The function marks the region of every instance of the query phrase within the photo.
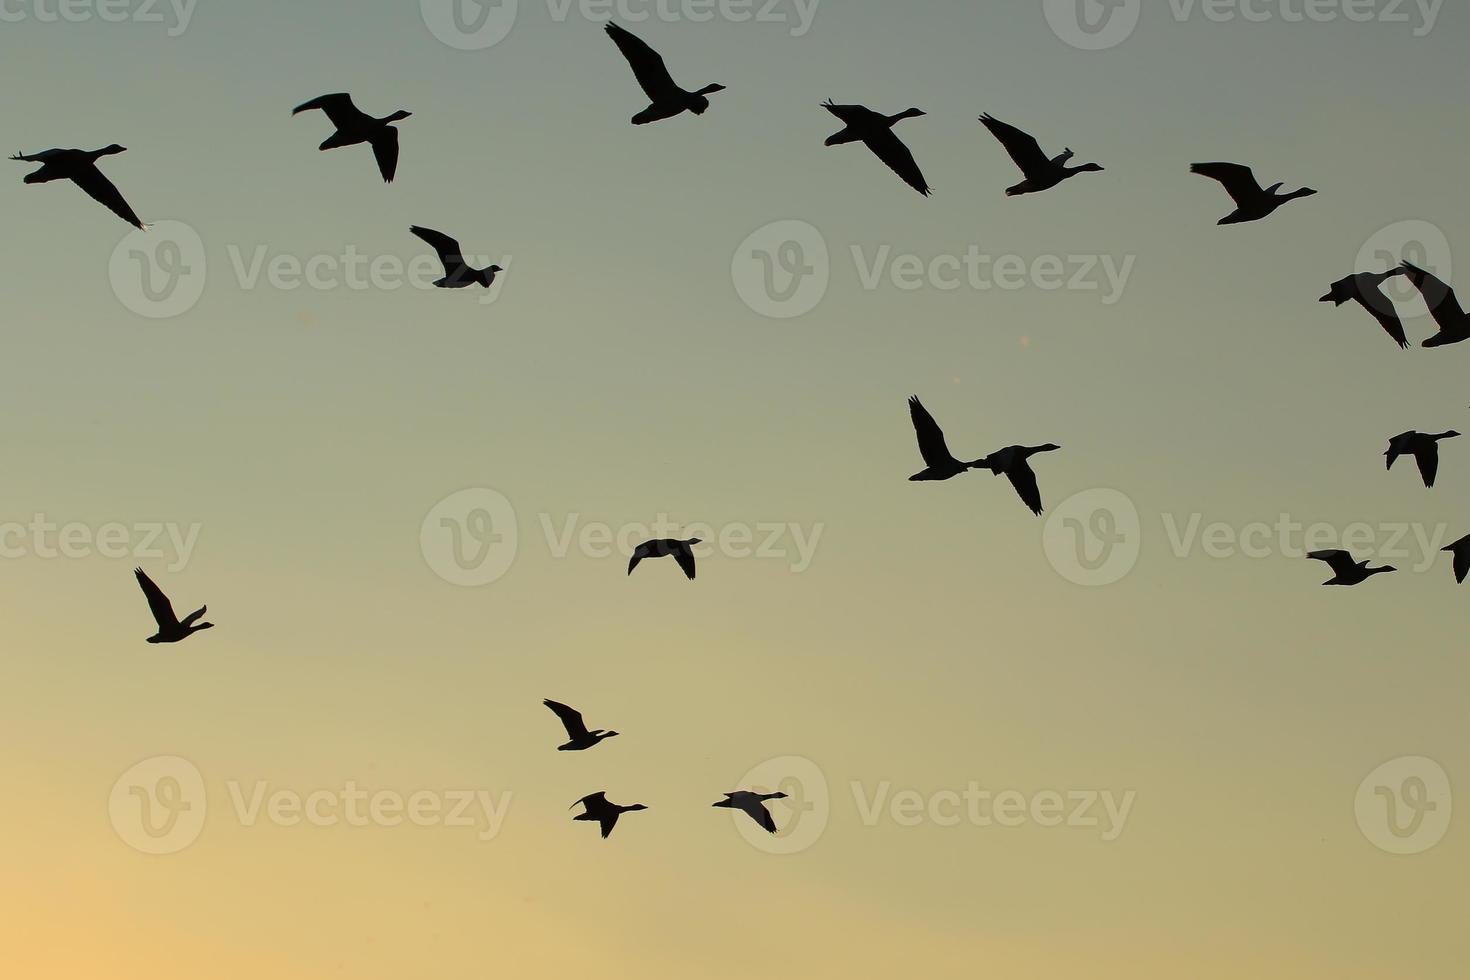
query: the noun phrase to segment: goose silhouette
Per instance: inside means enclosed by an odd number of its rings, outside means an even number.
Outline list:
[[[92,198],[105,206],[116,215],[135,227],[145,231],[148,227],[141,221],[116,187],[95,165],[102,157],[125,152],[126,148],[114,143],[99,149],[90,151],[54,148],[31,154],[15,154],[9,159],[17,161],[42,164],[40,168],[26,175],[23,180],[26,184],[43,183],[63,179],[71,181]]]
[[[1263,189],[1248,166],[1230,163],[1197,163],[1190,168],[1192,173],[1208,177],[1221,183],[1236,205],[1236,210],[1219,221],[1220,225],[1254,222],[1265,218],[1290,201],[1318,194],[1316,190],[1303,188],[1284,195],[1276,193],[1284,184],[1278,183]]]
[[[318,146],[321,151],[365,143],[371,146],[383,180],[390,184],[394,179],[399,156],[399,138],[397,129],[392,123],[413,115],[408,110],[399,110],[383,118],[371,117],[357,108],[348,93],[333,93],[315,98],[292,109],[293,115],[312,110],[322,110],[336,128],[335,132]]]
[[[822,106],[844,123],[844,129],[826,139],[825,145],[829,147],[860,141],[875,155],[910,186],[926,197],[931,194],[931,189],[909,149],[892,130],[895,124],[901,120],[927,115],[921,109],[911,108],[890,117],[860,105],[839,105],[829,99]]]
[[[1002,145],[1023,174],[1024,180],[1006,190],[1006,196],[1011,197],[1041,192],[1055,187],[1064,181],[1083,173],[1104,171],[1103,167],[1095,163],[1088,163],[1073,168],[1066,165],[1075,155],[1071,148],[1066,148],[1063,153],[1055,157],[1049,157],[1033,136],[986,113],[979,120]]]
[[[693,92],[686,91],[675,83],[667,68],[663,58],[643,40],[616,24],[608,23],[605,29],[631,67],[637,81],[650,101],[650,105],[632,117],[632,125],[643,125],[677,116],[687,111],[696,115],[703,115],[710,107],[708,95],[724,90],[725,86],[713,83]]]

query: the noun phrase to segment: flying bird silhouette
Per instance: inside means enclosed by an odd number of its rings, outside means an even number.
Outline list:
[[[1285,195],[1275,193],[1283,186],[1281,182],[1263,190],[1250,167],[1231,163],[1196,163],[1191,168],[1192,173],[1208,177],[1221,183],[1237,205],[1237,210],[1219,221],[1220,225],[1258,221],[1268,216],[1289,201],[1317,194],[1313,189],[1303,188]]]
[[[547,699],[541,702],[556,714],[565,728],[569,739],[566,743],[558,746],[558,751],[579,751],[589,749],[597,745],[604,739],[619,735],[616,731],[598,729],[589,731],[580,712],[562,703]]]
[[[1453,554],[1453,569],[1457,583],[1463,584],[1470,572],[1470,535],[1467,536],[1440,550]]]
[[[1029,458],[1039,453],[1057,451],[1062,447],[1050,443],[1037,447],[1011,446],[993,453],[977,463],[975,468],[987,468],[995,475],[1005,474],[1022,500],[1034,515],[1040,516],[1044,510],[1035,474],[1028,462]]]
[[[1309,553],[1306,557],[1327,563],[1334,573],[1334,577],[1323,583],[1324,586],[1356,586],[1366,581],[1374,575],[1398,571],[1394,566],[1384,566],[1369,568],[1367,561],[1356,562],[1348,552],[1340,550],[1322,550]]]
[[[1090,163],[1075,167],[1065,166],[1075,155],[1071,148],[1066,148],[1062,154],[1053,158],[1047,156],[1036,139],[1027,133],[988,114],[978,117],[990,133],[1001,143],[1026,178],[1020,183],[1007,189],[1006,196],[1017,196],[1045,191],[1083,172],[1101,172],[1105,169],[1098,164]]]
[[[137,228],[146,230],[147,226],[139,218],[112,182],[97,168],[96,163],[101,157],[125,152],[126,148],[114,143],[97,150],[64,149],[54,148],[31,154],[15,154],[9,159],[31,163],[40,163],[42,167],[24,176],[24,184],[42,183],[62,179],[70,180],[92,198],[105,206],[116,215]]]
[[[1451,430],[1443,433],[1435,434],[1428,434],[1411,431],[1400,434],[1391,440],[1389,448],[1384,454],[1387,459],[1387,469],[1391,469],[1401,455],[1412,455],[1415,459],[1426,487],[1432,488],[1435,483],[1439,462],[1438,441],[1461,436],[1459,432]]]
[[[636,547],[629,563],[627,575],[631,575],[633,571],[644,558],[673,557],[688,579],[693,580],[696,574],[695,558],[691,549],[702,541],[698,537],[688,539],[662,539],[646,541]]]
[[[318,147],[321,151],[364,143],[370,143],[383,180],[391,183],[395,176],[399,153],[399,131],[390,124],[413,115],[408,110],[399,110],[381,119],[367,115],[357,108],[347,93],[335,93],[321,96],[299,105],[292,111],[292,115],[311,110],[322,110],[337,130]]]
[[[715,803],[711,806],[741,810],[772,835],[777,832],[774,820],[764,803],[770,800],[787,798],[787,794],[780,792],[761,794],[744,790],[725,794],[725,799]]]
[[[1429,272],[1406,261],[1402,264],[1402,269],[1422,295],[1439,329],[1439,333],[1423,342],[1422,347],[1430,348],[1456,344],[1470,339],[1470,317],[1466,314],[1450,286]]]
[[[1371,314],[1390,337],[1402,348],[1410,347],[1402,321],[1395,309],[1393,302],[1382,290],[1383,283],[1392,278],[1406,274],[1406,270],[1399,268],[1383,273],[1361,273],[1352,275],[1333,283],[1329,292],[1321,298],[1319,302],[1331,302],[1340,307],[1348,302],[1356,302]]]
[[[844,129],[826,139],[825,146],[833,146],[860,141],[885,164],[913,188],[927,197],[931,190],[911,152],[893,131],[894,125],[903,119],[927,115],[922,110],[911,108],[892,116],[887,116],[860,105],[838,105],[829,99],[822,106],[846,125]]]
[[[968,463],[956,459],[949,450],[942,430],[933,417],[916,396],[911,396],[908,401],[912,423],[917,437],[920,453],[926,468],[909,477],[909,481],[945,481],[982,465],[980,461]]]
[[[488,288],[493,284],[497,273],[503,271],[499,265],[491,265],[483,269],[475,269],[467,264],[458,241],[438,231],[415,225],[410,227],[411,232],[434,248],[445,271],[445,277],[435,281],[434,286],[442,288],[461,288],[476,284]]]
[[[646,806],[639,804],[624,806],[614,804],[607,800],[605,791],[587,795],[571,806],[583,805],[585,809],[583,813],[574,817],[574,821],[593,821],[600,824],[602,838],[607,839],[622,813],[645,810]]]
[[[631,122],[635,125],[642,125],[676,116],[686,111],[701,115],[710,107],[708,95],[724,90],[726,86],[711,83],[694,92],[686,91],[674,82],[661,55],[639,38],[616,24],[608,23],[605,29],[631,67],[637,81],[651,102],[649,106],[632,117]]]
[[[181,621],[177,617],[169,599],[141,568],[135,568],[135,576],[147,599],[158,630],[155,635],[146,639],[150,643],[178,643],[196,632],[212,628],[215,624],[197,621],[207,612],[207,607],[202,607]]]

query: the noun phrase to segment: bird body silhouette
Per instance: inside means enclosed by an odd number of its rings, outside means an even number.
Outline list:
[[[1311,188],[1302,188],[1287,194],[1277,194],[1283,184],[1279,183],[1263,189],[1248,166],[1230,163],[1197,163],[1190,168],[1192,173],[1208,177],[1221,183],[1238,208],[1217,223],[1223,225],[1257,221],[1269,216],[1285,203],[1319,193]]]
[[[561,721],[566,730],[569,741],[557,747],[559,751],[579,751],[589,749],[599,744],[602,740],[619,735],[617,731],[598,729],[589,731],[580,712],[562,703],[546,699],[542,703],[555,713]]]
[[[1439,462],[1438,442],[1442,440],[1461,436],[1457,431],[1451,430],[1443,433],[1428,434],[1411,431],[1403,433],[1393,438],[1384,454],[1386,458],[1386,468],[1391,470],[1401,455],[1412,455],[1415,459],[1426,487],[1432,488],[1435,483]]]
[[[371,117],[357,108],[347,93],[335,93],[317,97],[292,109],[292,115],[318,109],[324,112],[337,130],[318,146],[321,151],[365,143],[371,144],[383,181],[390,183],[394,180],[399,154],[398,129],[392,123],[409,117],[413,114],[406,110],[399,110],[383,118]]]
[[[711,807],[737,809],[747,814],[769,833],[776,834],[777,830],[773,817],[764,804],[770,800],[787,798],[787,794],[783,792],[763,794],[743,790],[725,794],[725,800],[714,803]]]
[[[696,574],[695,558],[692,551],[693,546],[702,543],[698,537],[688,539],[661,539],[646,541],[636,547],[628,565],[627,574],[631,575],[633,571],[644,558],[673,557],[688,579],[693,580]]]
[[[1425,340],[1421,346],[1429,348],[1458,344],[1470,339],[1470,317],[1466,314],[1451,287],[1433,274],[1406,261],[1401,268],[1420,292],[1440,330],[1436,335]]]
[[[637,81],[650,101],[650,105],[632,117],[632,125],[643,125],[677,116],[687,111],[701,116],[710,106],[708,95],[724,90],[725,86],[713,83],[693,92],[685,90],[674,82],[661,56],[645,42],[617,24],[608,23],[605,29],[631,67]]]
[[[1344,278],[1332,284],[1329,292],[1320,298],[1319,302],[1331,302],[1340,307],[1348,302],[1355,302],[1369,312],[1400,348],[1408,348],[1410,344],[1406,336],[1403,324],[1395,309],[1392,301],[1383,291],[1381,287],[1389,279],[1406,274],[1407,270],[1400,268],[1383,273],[1359,273]]]
[[[1470,535],[1467,536],[1440,550],[1453,554],[1453,569],[1457,583],[1463,583],[1470,574]]]
[[[602,838],[606,839],[614,828],[620,816],[624,813],[649,809],[641,804],[623,806],[608,802],[604,791],[588,795],[577,801],[572,806],[582,805],[585,809],[583,813],[573,817],[577,821],[588,821],[597,822],[600,826]]]
[[[829,147],[860,141],[885,164],[914,189],[927,197],[931,189],[909,149],[892,130],[895,124],[902,120],[927,115],[921,109],[911,108],[892,116],[882,114],[860,105],[838,105],[829,99],[822,106],[845,124],[844,129],[826,139],[825,145]]]
[[[1063,153],[1055,157],[1048,157],[1036,139],[1027,133],[988,114],[979,117],[986,128],[1003,146],[1024,175],[1025,180],[1007,189],[1006,196],[1011,197],[1041,192],[1052,188],[1081,173],[1105,171],[1103,167],[1093,162],[1070,168],[1066,165],[1075,155],[1071,148],[1066,148]]]
[[[42,167],[24,176],[24,184],[42,183],[63,179],[70,180],[87,194],[131,225],[143,230],[147,228],[111,181],[96,166],[97,161],[104,156],[125,152],[126,148],[114,143],[97,150],[63,149],[55,148],[31,154],[15,154],[9,159],[31,163],[40,163]]]
[[[1356,562],[1348,552],[1340,550],[1322,550],[1309,553],[1306,557],[1327,563],[1334,573],[1334,577],[1323,583],[1324,586],[1357,586],[1375,575],[1398,571],[1394,566],[1385,566],[1369,568],[1367,561]]]
[[[438,288],[462,288],[477,284],[488,289],[502,269],[499,265],[491,265],[483,269],[477,269],[468,265],[458,241],[438,231],[417,225],[409,227],[411,232],[434,248],[445,271],[445,276],[433,283]]]
[[[207,606],[200,608],[181,621],[177,618],[169,599],[141,568],[135,568],[135,576],[146,597],[157,626],[157,633],[146,640],[150,643],[178,643],[196,632],[212,628],[214,624],[207,622],[198,622],[207,611]]]
[[[1034,515],[1040,516],[1044,510],[1035,474],[1027,460],[1039,453],[1057,451],[1062,447],[1050,443],[1036,447],[1013,446],[1000,450],[979,461],[977,467],[989,469],[994,475],[1005,475],[1022,500]]]

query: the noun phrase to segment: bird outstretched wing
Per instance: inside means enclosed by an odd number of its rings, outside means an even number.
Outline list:
[[[568,736],[574,739],[587,736],[588,732],[581,713],[567,705],[546,698],[542,703],[555,713],[561,721],[567,732]]]
[[[1261,196],[1264,192],[1250,167],[1231,163],[1215,162],[1193,164],[1190,172],[1219,181],[1238,205],[1246,204]]]
[[[947,446],[944,434],[933,417],[916,396],[910,396],[909,406],[912,423],[915,430],[921,456],[926,465],[932,467],[943,466],[955,462],[954,458]]]
[[[661,55],[641,39],[614,23],[608,23],[605,29],[629,64],[640,86],[651,101],[657,103],[679,95],[682,91],[673,80]]]
[[[987,129],[1003,146],[1016,164],[1026,176],[1030,176],[1043,169],[1050,162],[1037,140],[1029,134],[986,113],[979,118]]]
[[[170,601],[162,591],[141,568],[135,568],[135,576],[148,601],[153,616],[160,629],[178,628],[179,624]]]

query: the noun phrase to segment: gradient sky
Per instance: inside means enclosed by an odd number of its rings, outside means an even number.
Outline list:
[[[1167,528],[1252,522],[1419,527],[1445,544],[1470,531],[1470,445],[1445,444],[1439,488],[1426,492],[1407,463],[1385,474],[1380,455],[1395,432],[1467,427],[1469,347],[1398,352],[1363,312],[1314,302],[1401,221],[1430,221],[1454,252],[1470,239],[1464,206],[1467,11],[1447,4],[1425,38],[1409,24],[1180,21],[1151,1],[1134,36],[1098,53],[1059,40],[1036,3],[826,1],[802,37],[787,23],[630,22],[688,87],[723,82],[709,114],[632,128],[645,100],[597,19],[524,0],[510,35],[488,50],[459,51],[435,38],[414,2],[199,2],[177,38],[162,23],[0,22],[8,150],[127,145],[102,164],[146,221],[184,221],[204,242],[208,279],[197,305],[172,319],[138,317],[118,299],[108,264],[127,227],[72,187],[2,181],[7,311],[0,522],[199,526],[188,562],[148,556],[7,557],[0,713],[5,960],[13,975],[65,978],[569,977],[879,976],[1235,980],[1449,980],[1470,956],[1463,920],[1470,846],[1457,824],[1425,854],[1387,854],[1354,810],[1360,784],[1384,762],[1423,755],[1456,780],[1470,769],[1464,590],[1417,552],[1357,591],[1318,588],[1328,570],[1275,547],[1264,558],[1177,551]],[[1014,443],[1063,445],[1035,463],[1049,507],[1097,487],[1121,491],[1141,515],[1136,568],[1105,588],[1074,585],[1047,559],[1046,528],[989,474],[923,486],[904,399],[917,392],[969,457]],[[230,256],[420,256],[410,223],[443,229],[509,267],[494,304],[469,291],[312,289],[241,283]],[[511,792],[509,812],[492,841],[462,827],[245,825],[232,808],[231,785],[304,793],[342,789]],[[665,561],[624,577],[625,554],[555,553],[542,525],[645,525],[661,515],[718,528],[790,523],[820,534],[811,563],[710,553],[691,586]],[[1133,270],[1118,303],[1086,291],[865,288],[851,255],[1129,256]],[[881,792],[962,793],[973,781],[992,791],[1135,794],[1115,841],[1092,828],[865,821],[862,803]],[[769,320],[740,300],[731,261],[751,232],[780,219],[809,222],[830,249],[830,288],[805,317]],[[109,793],[132,765],[178,755],[202,772],[209,810],[199,839],[174,855],[140,854],[109,819]],[[519,546],[505,576],[478,588],[445,582],[420,539],[426,514],[464,488],[493,488],[515,507]],[[789,855],[766,854],[709,804],[764,762],[809,759],[805,794],[827,793],[827,823]],[[900,127],[937,191],[923,200],[859,147],[824,148],[827,99],[929,113]],[[398,180],[385,188],[364,147],[317,153],[327,120],[288,111],[318,93],[346,90],[376,116],[407,107]],[[1016,169],[975,120],[985,110],[1108,167],[1039,197],[1005,200]],[[1187,165],[1222,158],[1321,193],[1253,226],[1216,228],[1229,200]],[[153,647],[134,563],[189,609],[207,601],[218,628],[177,647]],[[592,753],[562,755],[549,696],[624,734]],[[648,803],[605,842],[566,812],[571,800],[604,787],[615,801]]]

